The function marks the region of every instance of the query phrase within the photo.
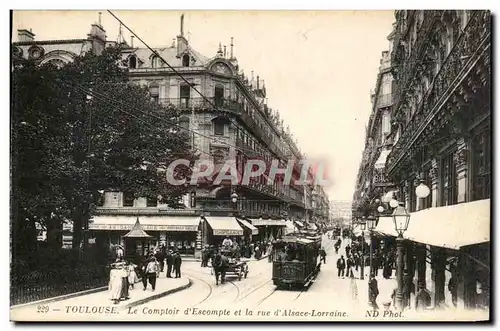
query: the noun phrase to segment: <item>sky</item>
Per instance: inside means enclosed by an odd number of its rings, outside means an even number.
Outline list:
[[[365,129],[371,111],[370,92],[374,89],[382,52],[389,47],[388,36],[395,20],[393,11],[161,11],[113,11],[119,18],[152,47],[170,46],[180,30],[180,14],[185,13],[184,30],[188,36],[191,47],[209,58],[215,56],[219,42],[229,47],[230,38],[234,36],[234,53],[240,66],[248,77],[252,71],[265,81],[269,107],[278,110],[285,124],[289,126],[302,152],[310,158],[323,160],[327,163],[328,174],[331,184],[324,188],[330,200],[351,200],[364,145]],[[12,25],[13,41],[17,40],[17,29],[32,29],[36,40],[69,39],[85,38],[90,30],[90,25],[98,20],[98,11],[14,11]],[[100,18],[109,40],[117,40],[119,23],[104,9]],[[124,31],[126,41],[130,40],[129,33]],[[134,40],[134,46],[139,46],[139,40]]]

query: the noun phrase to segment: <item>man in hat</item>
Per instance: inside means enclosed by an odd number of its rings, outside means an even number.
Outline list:
[[[167,278],[172,278],[171,274],[172,272],[172,268],[174,260],[173,251],[170,249],[166,255],[167,268],[166,275]]]
[[[150,258],[145,270],[146,278],[151,285],[153,291],[155,291],[156,283],[157,273],[159,269],[158,264],[155,257],[154,256],[150,257]],[[143,290],[145,291],[147,288],[147,283]]]
[[[173,262],[175,274],[175,278],[180,278],[181,276],[181,269],[182,259],[178,251],[176,251],[174,255]]]

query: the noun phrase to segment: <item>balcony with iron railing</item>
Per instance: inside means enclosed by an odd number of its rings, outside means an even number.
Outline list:
[[[419,108],[410,120],[399,138],[394,145],[386,163],[388,171],[391,172],[398,163],[419,137],[424,130],[429,124],[443,108],[443,100],[446,100],[454,91],[461,78],[469,72],[476,64],[479,58],[484,55],[486,50],[490,47],[491,43],[490,34],[491,25],[490,14],[486,11],[474,11],[464,31],[460,35],[435,77],[431,86]]]
[[[281,152],[277,145],[269,135],[265,133],[252,116],[245,112],[242,104],[234,100],[219,98],[207,98],[207,99],[199,97],[195,98],[187,97],[182,98],[160,98],[159,102],[166,105],[172,104],[182,112],[201,111],[214,111],[215,109],[232,113],[238,116],[245,124],[250,131],[262,141],[266,144],[268,149],[276,155],[283,158],[285,157]]]

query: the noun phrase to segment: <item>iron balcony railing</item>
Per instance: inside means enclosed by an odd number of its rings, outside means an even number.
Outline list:
[[[452,93],[451,86],[456,85],[460,78],[468,72],[475,64],[479,57],[480,58],[491,43],[490,37],[491,21],[490,15],[488,11],[474,11],[464,31],[460,35],[435,77],[431,88],[427,93],[420,107],[415,114],[410,120],[401,136],[393,147],[391,152],[387,159],[386,164],[389,173],[393,171],[396,165],[410,149],[421,133],[442,109],[443,101]]]

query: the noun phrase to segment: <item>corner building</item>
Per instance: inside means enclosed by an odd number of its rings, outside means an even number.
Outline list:
[[[185,81],[148,48],[134,46],[132,38],[129,44],[120,36],[117,41],[107,40],[104,28],[99,23],[93,24],[88,39],[74,40],[76,46],[68,46],[71,41],[35,41],[33,32],[26,41],[26,30],[19,30],[20,42],[14,42],[14,55],[33,59],[29,50],[33,48],[41,50],[36,60],[42,64],[50,60],[62,65],[89,50],[98,54],[105,47],[120,47],[122,51],[122,65],[128,68],[131,82],[148,88],[152,99],[157,102],[176,106],[179,111],[179,125],[190,133],[193,149],[200,152],[200,158],[213,161],[217,171],[226,160],[236,160],[238,172],[242,174],[248,160],[258,158],[266,161],[269,166],[274,159],[280,160],[280,167],[285,168],[288,160],[293,159],[297,164],[303,157],[289,128],[285,126],[278,112],[267,106],[265,81],[252,71],[249,77],[243,73],[233,52],[234,48],[232,37],[229,47],[220,45],[214,56],[208,57],[194,50],[184,36],[183,18],[181,17],[179,34],[171,45],[155,48],[159,55],[190,83]],[[157,200],[136,197],[134,193],[108,190],[104,194],[103,205],[99,207],[89,227],[93,235],[92,241],[106,250],[116,245],[125,243],[123,236],[130,230],[138,218],[144,230],[155,238],[151,246],[163,246],[176,248],[181,254],[198,256],[204,245],[220,243],[225,236],[248,241],[264,241],[275,238],[283,233],[287,224],[302,224],[310,213],[306,209],[305,190],[304,186],[285,185],[280,179],[268,186],[265,174],[248,185],[233,185],[228,181],[216,185],[211,181],[200,182],[190,189],[190,193],[181,198],[182,209],[172,209]],[[296,165],[292,177],[299,180],[301,168]],[[238,195],[235,205],[230,196],[234,193]],[[145,254],[145,247],[137,247],[138,253]],[[197,93],[193,87],[200,91],[206,98]]]

